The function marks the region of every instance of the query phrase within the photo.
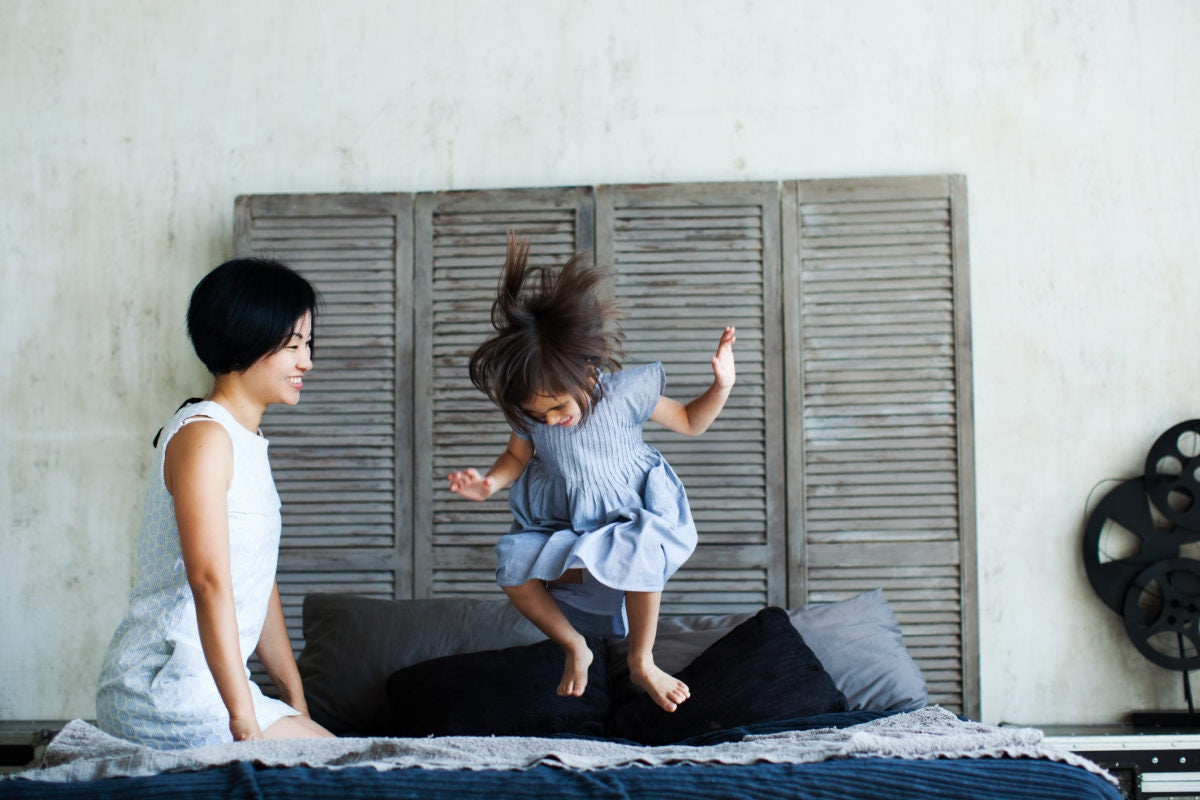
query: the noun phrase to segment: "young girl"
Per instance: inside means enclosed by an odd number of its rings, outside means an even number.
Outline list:
[[[310,284],[288,267],[272,261],[248,259],[226,262],[209,273],[194,289],[187,315],[188,332],[198,355],[215,378],[208,398],[183,405],[155,439],[158,453],[146,497],[129,612],[115,633],[104,661],[97,699],[97,722],[108,733],[159,749],[174,749],[236,740],[331,736],[307,716],[307,707],[285,624],[275,575],[280,535],[280,508],[259,423],[268,404],[296,405],[311,363],[312,327],[318,298]],[[250,679],[246,661],[255,650],[281,694],[282,701],[265,697]]]
[[[511,238],[491,319],[497,331],[470,358],[471,381],[503,411],[513,431],[507,447],[484,476],[473,468],[448,475],[450,491],[479,502],[510,484],[509,501],[515,519],[511,531],[497,543],[498,581],[518,610],[565,650],[566,662],[557,694],[582,696],[592,656],[581,631],[621,635],[628,631],[630,678],[668,712],[690,697],[687,685],[657,668],[652,657],[661,593],[666,582],[695,549],[697,534],[683,486],[661,454],[642,440],[641,427],[647,418],[687,436],[703,434],[722,409],[735,382],[734,328],[726,327],[712,359],[714,382],[704,393],[685,405],[662,395],[666,375],[658,362],[620,372],[620,335],[612,327],[616,311],[595,294],[602,274],[577,255],[556,272],[528,266],[528,244]]]

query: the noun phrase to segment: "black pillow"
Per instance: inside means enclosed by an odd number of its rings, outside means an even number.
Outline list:
[[[547,736],[563,733],[602,736],[611,706],[602,640],[588,638],[593,657],[584,694],[579,697],[560,697],[555,693],[563,673],[564,655],[559,645],[547,640],[532,645],[447,656],[424,661],[396,671],[387,680],[386,689],[392,716],[392,735],[410,737],[433,735],[484,735]]]
[[[364,736],[387,735],[391,722],[385,686],[389,676],[398,669],[443,656],[526,645],[545,640],[545,635],[524,618],[506,598],[476,599],[458,597],[391,600],[348,594],[312,594],[306,595],[303,606],[303,628],[306,645],[297,660],[310,716],[334,734]]]
[[[802,717],[847,710],[846,699],[781,608],[769,607],[742,623],[703,652],[676,675],[690,687],[691,697],[672,712],[665,712],[644,693],[616,704],[610,727],[610,735],[650,745],[670,744],[702,733],[759,722]]]

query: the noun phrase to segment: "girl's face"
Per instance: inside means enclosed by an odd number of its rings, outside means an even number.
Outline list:
[[[553,395],[547,395],[537,394],[521,405],[523,411],[535,421],[552,426],[573,427],[578,424],[581,414],[580,406],[569,394]]]
[[[311,314],[307,313],[296,322],[291,336],[282,349],[264,357],[247,369],[244,375],[255,393],[265,404],[276,403],[294,405],[298,403],[303,385],[303,375],[312,368],[311,350],[312,338]]]

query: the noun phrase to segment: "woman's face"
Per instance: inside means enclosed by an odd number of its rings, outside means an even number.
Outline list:
[[[264,357],[247,369],[244,376],[254,394],[266,404],[275,403],[294,405],[299,402],[304,374],[312,368],[311,348],[312,342],[312,327],[311,314],[307,313],[295,323],[291,337],[279,351]]]

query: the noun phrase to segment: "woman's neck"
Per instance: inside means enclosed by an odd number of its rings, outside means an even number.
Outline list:
[[[252,433],[258,433],[266,406],[252,397],[246,392],[233,375],[221,375],[216,377],[213,388],[206,399],[218,403],[228,411],[240,425]]]

